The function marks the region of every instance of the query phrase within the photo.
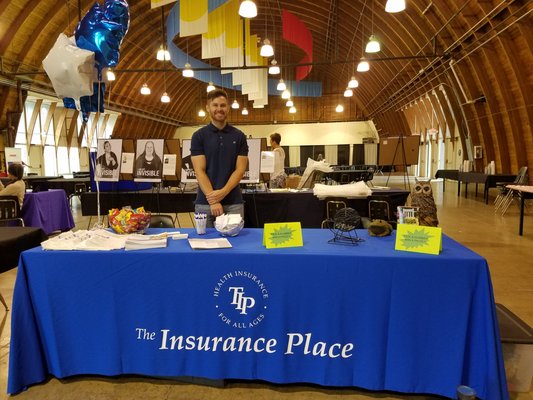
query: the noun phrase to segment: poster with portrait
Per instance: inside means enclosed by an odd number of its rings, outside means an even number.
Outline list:
[[[164,139],[138,139],[136,142],[136,152],[134,170],[134,181],[143,182],[161,182],[163,175],[163,163]]]
[[[122,151],[122,139],[98,139],[97,146],[97,152],[95,170],[95,181],[102,181],[117,182],[119,181],[120,167],[120,163]]]
[[[248,158],[248,165],[243,177],[240,182],[243,183],[255,183],[259,182],[261,157],[261,139],[247,139],[249,149]],[[182,142],[182,160],[181,181],[185,183],[196,182],[196,176],[192,165],[190,147],[191,143],[191,139],[184,139]]]

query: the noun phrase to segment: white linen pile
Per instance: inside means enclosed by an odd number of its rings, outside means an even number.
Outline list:
[[[315,184],[313,191],[314,195],[321,199],[328,197],[362,198],[366,198],[368,196],[372,194],[372,190],[367,186],[365,182],[360,181],[355,183],[339,185],[333,185]]]
[[[104,229],[71,231],[62,233],[41,243],[42,250],[76,250],[105,251],[121,249],[131,250],[162,247],[166,247],[169,234],[165,232],[157,235],[141,235],[137,234],[125,235],[120,235]]]

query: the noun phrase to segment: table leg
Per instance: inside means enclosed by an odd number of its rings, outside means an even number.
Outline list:
[[[522,193],[521,197],[520,208],[520,214],[519,231],[519,235],[522,236],[523,234],[523,227],[524,209],[525,197]]]
[[[443,178],[443,192],[445,192],[445,186],[446,178]]]
[[[468,190],[468,182],[465,182],[465,199],[467,198]]]
[[[485,204],[488,204],[489,190],[488,186],[487,185],[486,183],[484,186],[484,194]]]
[[[460,194],[461,188],[461,183],[460,179],[458,179],[458,184],[457,195],[459,198]]]

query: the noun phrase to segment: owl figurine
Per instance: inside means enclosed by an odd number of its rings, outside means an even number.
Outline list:
[[[415,185],[408,197],[406,204],[406,206],[419,207],[418,217],[420,225],[427,226],[437,227],[438,225],[437,210],[432,191],[430,181],[421,181],[415,180]]]

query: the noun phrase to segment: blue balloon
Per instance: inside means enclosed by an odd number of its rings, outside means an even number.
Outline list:
[[[104,82],[93,82],[93,96],[82,96],[80,99],[80,105],[82,116],[83,121],[87,123],[90,112],[97,112],[104,113],[104,106],[105,84]],[[76,105],[73,98],[63,98],[64,108],[76,109]]]
[[[76,44],[79,48],[94,51],[98,69],[100,70],[105,67],[115,67],[118,63],[120,54],[119,51],[120,45],[127,31],[129,24],[129,14],[127,2],[123,0],[107,0],[103,9],[99,3],[95,3],[82,19],[79,23],[75,31]]]

